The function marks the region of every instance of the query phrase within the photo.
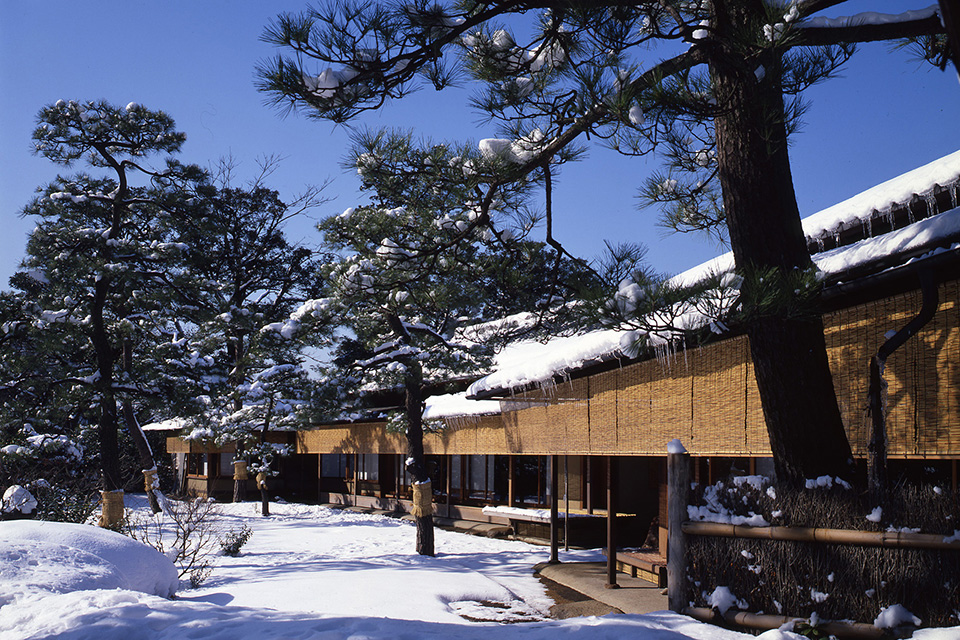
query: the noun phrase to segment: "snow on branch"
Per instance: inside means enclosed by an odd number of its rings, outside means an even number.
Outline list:
[[[907,11],[900,14],[887,14],[876,12],[865,12],[854,15],[834,18],[816,17],[801,21],[795,25],[802,38],[800,44],[805,45],[823,45],[887,40],[945,33],[945,29],[940,18],[938,5],[934,4],[924,9]]]

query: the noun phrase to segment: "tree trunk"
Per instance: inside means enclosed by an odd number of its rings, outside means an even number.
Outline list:
[[[230,383],[235,392],[243,378],[240,374],[243,354],[243,336],[227,334],[227,350],[228,360],[233,363],[233,368],[230,373]],[[233,503],[245,502],[247,495],[247,479],[239,477],[236,472],[234,476]],[[244,458],[244,445],[242,440],[236,442],[235,462]],[[238,393],[234,396],[233,405],[234,411],[240,411],[242,407],[242,401]]]
[[[100,416],[98,430],[102,489],[104,493],[122,494],[122,482],[119,464],[119,449],[117,433],[117,405],[113,389],[114,353],[107,334],[104,321],[104,310],[110,286],[109,278],[103,277],[96,282],[94,289],[94,299],[91,308],[91,321],[92,329],[91,340],[94,350],[99,377],[95,384],[99,395]],[[107,497],[105,494],[100,522],[100,526],[111,528],[116,526],[122,517],[122,509],[107,508]]]
[[[237,503],[242,502],[246,500],[247,488],[247,481],[248,477],[246,461],[239,459],[243,456],[240,449],[240,445],[238,442],[234,462],[234,480],[233,497],[232,502]]]
[[[156,492],[159,491],[159,486],[153,486],[156,482],[156,464],[152,450],[140,426],[132,402],[126,398],[122,403],[122,411],[127,431],[136,448],[145,480],[144,486],[148,501],[153,513],[158,513],[162,510]],[[129,339],[123,339],[123,371],[129,375],[132,371],[133,348]]]
[[[261,501],[261,515],[265,517],[270,516],[269,502],[269,498],[266,474],[263,474],[264,476],[261,481],[258,477],[258,484],[260,489]]]
[[[415,488],[414,513],[417,532],[416,550],[419,555],[434,556],[435,552],[433,520],[430,499],[432,495],[432,487],[425,463],[423,443],[422,416],[423,409],[422,386],[422,371],[418,362],[412,360],[407,363],[405,409],[407,421],[407,467],[419,489]],[[416,498],[424,491],[422,503]]]
[[[811,267],[794,192],[787,147],[780,59],[772,55],[764,59],[747,59],[738,51],[718,49],[711,54],[711,66],[720,113],[715,117],[718,169],[730,239],[738,271],[743,274],[774,269],[780,282],[789,282],[792,276]],[[852,457],[833,388],[821,318],[813,308],[801,316],[773,307],[748,324],[751,353],[778,479],[791,484],[802,484],[804,479],[827,475],[853,479]],[[761,0],[725,3],[717,2],[717,28],[723,39],[744,25],[763,23],[764,7]],[[757,281],[745,277],[743,299],[755,299],[760,293],[749,290]],[[756,72],[762,62],[763,74]]]

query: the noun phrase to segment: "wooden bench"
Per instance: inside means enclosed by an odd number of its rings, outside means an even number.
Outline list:
[[[657,585],[659,587],[664,589],[667,585],[667,570],[665,558],[657,553],[641,551],[635,552],[622,552],[618,551],[616,555],[616,570],[632,577],[639,578]],[[608,555],[606,549],[603,549],[604,555]]]

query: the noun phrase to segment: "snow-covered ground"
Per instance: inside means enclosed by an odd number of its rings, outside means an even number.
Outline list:
[[[422,557],[414,554],[415,528],[409,523],[383,517],[295,504],[271,504],[272,517],[260,518],[257,504],[222,505],[224,526],[235,529],[247,524],[254,532],[238,558],[219,557],[214,572],[199,589],[181,589],[174,600],[160,597],[166,579],[150,579],[150,574],[166,572],[163,557],[148,550],[126,551],[113,534],[91,527],[85,532],[46,529],[40,540],[28,541],[31,524],[0,523],[0,639],[59,638],[68,640],[269,639],[313,638],[334,640],[456,638],[460,640],[487,640],[491,637],[523,640],[642,638],[646,640],[745,640],[752,637],[701,624],[666,611],[642,616],[628,615],[549,620],[544,617],[552,603],[530,569],[547,558],[546,549],[519,542],[496,540],[437,530],[436,558]],[[944,640],[960,638],[960,628],[916,633],[923,640]],[[511,624],[469,621],[459,614],[482,619],[532,619],[540,621]],[[561,560],[599,560],[594,552],[570,552]],[[789,632],[771,631],[763,636],[766,640],[800,639]]]

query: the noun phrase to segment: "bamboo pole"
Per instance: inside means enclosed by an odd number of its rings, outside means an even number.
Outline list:
[[[758,539],[766,539],[801,542],[810,542],[878,547],[951,550],[960,551],[960,541],[946,542],[944,535],[893,531],[877,532],[820,528],[786,527],[781,526],[757,527],[708,522],[683,522],[681,526],[683,533],[690,535]]]
[[[730,610],[722,615],[712,609],[701,607],[685,607],[681,613],[701,621],[713,624],[720,622],[738,625],[745,628],[760,630],[776,629],[790,622],[799,623],[807,623],[807,619],[795,617],[760,614]],[[819,623],[816,628],[829,635],[846,638],[879,639],[890,637],[887,631],[870,624],[841,621],[826,620]]]

